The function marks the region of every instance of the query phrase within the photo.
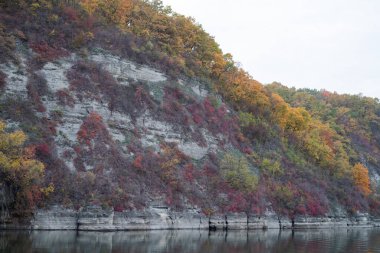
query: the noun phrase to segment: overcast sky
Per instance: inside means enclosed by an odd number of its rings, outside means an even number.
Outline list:
[[[193,17],[202,25],[204,29],[214,37],[225,53],[229,52],[233,54],[235,60],[257,80],[263,83],[280,82],[285,85],[298,88],[307,87],[354,94],[360,94],[380,98],[380,0],[206,0],[162,0],[166,4],[172,6],[173,10],[184,15]]]

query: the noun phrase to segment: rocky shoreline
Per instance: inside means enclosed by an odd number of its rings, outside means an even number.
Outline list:
[[[130,211],[116,212],[112,210],[105,210],[98,206],[90,206],[77,211],[76,210],[63,208],[58,205],[46,210],[38,210],[30,221],[21,223],[12,221],[0,223],[0,229],[52,230],[102,231],[154,230],[178,230],[182,229],[219,230],[248,230],[271,229],[311,229],[340,228],[361,227],[365,228],[374,227],[380,227],[380,219],[372,219],[368,214],[360,213],[351,217],[339,216],[341,217],[298,217],[292,220],[284,217],[279,217],[274,213],[267,212],[264,216],[248,216],[244,213],[230,213],[223,215],[217,215],[207,216],[196,209],[188,209],[187,211],[175,212],[164,206],[153,206],[141,211]]]

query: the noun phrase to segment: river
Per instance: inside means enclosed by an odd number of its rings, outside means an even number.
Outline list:
[[[195,230],[191,231],[153,231],[131,232],[86,232],[64,231],[0,231],[0,253],[77,253],[81,252],[90,253],[104,253],[108,252],[119,253],[125,252],[132,253],[150,252],[155,253],[243,253],[247,252],[268,253],[369,253],[380,252],[380,229],[358,229],[336,229],[293,231],[289,230],[245,231],[212,232]]]

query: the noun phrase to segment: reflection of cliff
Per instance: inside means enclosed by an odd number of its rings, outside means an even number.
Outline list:
[[[380,252],[380,230],[372,229],[338,229],[334,230],[283,231],[277,230],[242,232],[244,231],[223,232],[193,231],[154,231],[142,232],[111,232],[107,233],[99,232],[50,231],[16,232],[0,232],[0,252],[26,252],[61,252],[65,253],[80,252],[91,252],[95,253],[106,252],[167,252],[172,253],[209,252],[213,253],[236,252],[294,253],[303,252],[328,253],[343,252],[359,253],[364,252]]]

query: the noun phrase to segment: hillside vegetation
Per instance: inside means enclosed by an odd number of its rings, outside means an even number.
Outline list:
[[[14,193],[9,208],[13,215],[27,215],[36,208],[57,204],[78,208],[91,204],[113,207],[116,211],[144,208],[156,200],[178,210],[191,206],[199,207],[206,214],[230,212],[245,212],[251,214],[261,214],[268,209],[290,217],[307,214],[314,216],[331,215],[341,212],[352,214],[359,211],[378,215],[380,203],[378,192],[380,149],[380,107],[377,100],[360,96],[340,95],[324,91],[291,89],[276,83],[265,86],[255,80],[245,71],[237,66],[230,54],[224,54],[213,38],[192,19],[176,13],[158,1],[134,0],[0,0],[0,88],[2,93],[0,101],[0,118],[9,125],[0,124],[0,186]],[[129,117],[131,126],[123,134],[124,141],[117,140],[110,130],[114,125],[101,112],[94,109],[82,118],[74,142],[58,142],[63,135],[60,127],[65,124],[66,111],[76,111],[81,105],[92,102],[106,107],[112,117]],[[110,69],[94,60],[94,52],[107,53],[162,72],[165,77],[154,83],[137,79],[115,79]],[[184,139],[200,148],[208,148],[206,155],[199,157],[186,154],[177,143],[159,137],[158,147],[144,145],[144,137],[150,129],[142,127],[149,119],[169,125]],[[79,58],[64,74],[70,87],[54,90],[41,72],[48,66],[74,55]],[[26,98],[21,93],[7,93],[7,89],[17,82],[4,70],[10,66],[23,66],[24,70],[17,74],[26,77]],[[60,109],[55,109],[47,101],[53,101]],[[67,160],[74,161],[71,170]],[[192,89],[195,82],[199,91]],[[212,142],[216,148],[209,148]]]

